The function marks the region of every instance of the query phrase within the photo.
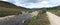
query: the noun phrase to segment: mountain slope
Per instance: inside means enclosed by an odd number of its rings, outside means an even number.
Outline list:
[[[16,7],[14,8],[18,7],[17,6],[11,3],[3,1],[0,1],[0,7],[12,8]]]
[[[22,12],[20,11],[24,11],[27,10],[23,8],[25,7],[19,7],[13,4],[8,2],[0,1],[0,16],[12,15],[16,15],[20,13]]]

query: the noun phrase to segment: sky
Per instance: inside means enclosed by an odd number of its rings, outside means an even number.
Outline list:
[[[28,8],[39,8],[48,7],[52,7],[59,6],[60,4],[60,0],[1,0],[4,1],[10,2],[18,6],[20,6]]]

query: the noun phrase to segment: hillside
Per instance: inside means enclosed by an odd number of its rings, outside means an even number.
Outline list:
[[[11,3],[3,1],[0,1],[0,7],[12,8],[17,7],[17,6]]]
[[[54,7],[44,8],[37,9],[39,10],[43,13],[47,11],[48,11],[59,16],[60,16],[60,6],[58,6]],[[36,9],[35,8],[35,10],[36,10]]]
[[[19,7],[13,4],[8,2],[0,1],[0,18],[1,16],[12,15],[16,15],[20,13],[22,12],[20,11],[25,11],[26,9],[22,7]]]
[[[48,11],[59,16],[60,16],[60,6],[55,6],[57,7],[50,8],[48,9],[47,7],[47,11]]]

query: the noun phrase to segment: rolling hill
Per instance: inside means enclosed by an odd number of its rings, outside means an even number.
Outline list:
[[[56,15],[60,16],[60,6],[55,6],[57,7],[49,8],[50,9],[46,8],[48,9],[46,10]]]
[[[27,10],[23,7],[19,6],[19,7],[11,3],[3,1],[0,1],[0,16],[2,17],[3,16],[12,15],[16,15],[20,13],[22,12],[20,11],[24,11]]]

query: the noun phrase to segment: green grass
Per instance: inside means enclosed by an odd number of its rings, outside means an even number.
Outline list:
[[[25,24],[27,25],[31,25],[40,17],[36,16],[35,16],[31,19],[26,21]]]
[[[6,16],[9,15],[16,15],[22,12],[20,12],[21,10],[16,8],[14,9],[15,8],[10,8],[0,7],[0,17]]]
[[[56,15],[60,16],[60,9],[55,9],[51,10],[47,10],[50,12]]]
[[[44,15],[45,11],[44,10],[40,10],[38,16],[35,16],[29,20],[25,21],[25,25],[36,25],[34,24],[38,25],[37,22],[37,20],[40,24],[41,25],[49,25],[51,23],[47,20],[49,19]],[[40,23],[38,19],[42,19],[40,21]]]

